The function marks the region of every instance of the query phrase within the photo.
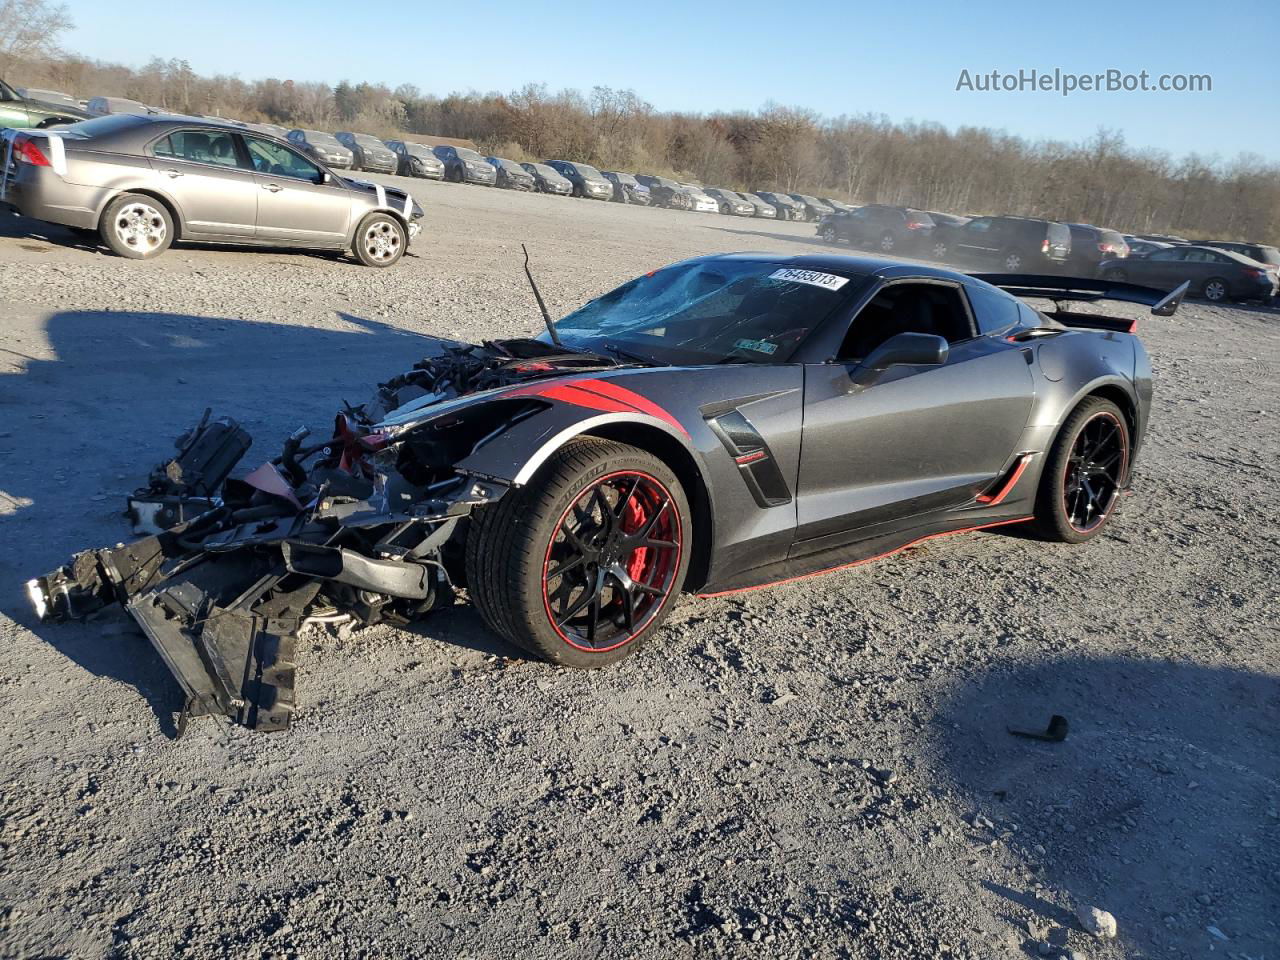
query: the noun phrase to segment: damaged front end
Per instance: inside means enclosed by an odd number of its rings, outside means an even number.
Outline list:
[[[177,442],[177,454],[151,471],[148,484],[128,498],[126,513],[140,538],[128,544],[80,552],[61,568],[27,583],[28,596],[41,620],[59,622],[84,618],[117,602],[135,619],[187,694],[180,730],[189,716],[218,715],[252,729],[271,732],[289,727],[295,708],[295,642],[307,621],[409,622],[452,602],[466,518],[476,506],[498,500],[508,488],[500,478],[469,475],[454,465],[514,424],[545,409],[546,401],[505,388],[533,379],[616,366],[611,359],[567,351],[535,340],[507,340],[475,346],[442,342],[439,351],[381,386],[370,402],[338,412],[331,438],[310,445],[305,428],[287,438],[279,455],[246,475],[231,475],[252,444],[248,434],[232,419],[205,417]]]

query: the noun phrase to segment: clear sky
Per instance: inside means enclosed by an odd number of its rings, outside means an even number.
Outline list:
[[[76,27],[63,41],[67,49],[99,59],[141,65],[153,55],[187,59],[197,72],[235,74],[246,80],[269,76],[299,80],[413,83],[425,92],[513,90],[529,82],[587,90],[596,85],[633,89],[660,110],[756,109],[768,102],[808,107],[828,116],[872,112],[893,119],[987,126],[1032,139],[1082,139],[1101,126],[1122,130],[1130,146],[1231,157],[1247,151],[1280,161],[1280,110],[1274,92],[1278,7],[1216,5],[1177,0],[1142,3],[901,3],[813,0],[803,3],[642,0],[632,3],[394,0],[390,2],[231,0],[195,3],[178,0],[67,0]],[[1213,92],[1074,92],[957,92],[960,71],[1013,73],[1033,69],[1084,74],[1114,69],[1134,74],[1210,74]]]

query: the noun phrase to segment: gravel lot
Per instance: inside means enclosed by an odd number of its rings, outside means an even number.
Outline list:
[[[7,957],[683,957],[697,955],[904,957],[1274,958],[1280,954],[1280,641],[1277,630],[1280,313],[1189,304],[1174,319],[1142,322],[1158,381],[1152,428],[1133,491],[1105,537],[1081,549],[994,532],[936,541],[876,564],[727,599],[683,601],[645,653],[601,673],[561,672],[502,647],[464,605],[406,631],[380,627],[342,636],[313,633],[300,648],[299,719],[290,734],[262,737],[205,719],[173,741],[179,689],[121,612],[76,626],[36,626],[19,587],[79,549],[123,539],[122,498],[208,404],[247,423],[263,457],[302,422],[323,428],[335,408],[418,358],[413,335],[500,336],[539,329],[518,256],[527,241],[552,312],[562,312],[636,273],[691,254],[742,249],[812,250],[812,228],[415,182],[430,223],[413,256],[387,272],[311,254],[180,248],[151,263],[117,260],[37,222],[0,217],[0,905],[0,955]],[[1054,712],[1069,717],[1071,737],[1053,745],[1009,737],[1005,724],[1043,725]],[[1091,938],[1073,914],[1087,904],[1114,914],[1118,940]]]

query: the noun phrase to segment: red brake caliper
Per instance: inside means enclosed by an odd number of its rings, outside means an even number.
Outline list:
[[[642,529],[647,519],[647,512],[638,497],[633,496],[628,502],[624,510],[623,523],[622,528],[624,533],[631,534]],[[649,547],[639,547],[633,550],[627,564],[627,574],[634,581],[640,581],[645,571]]]

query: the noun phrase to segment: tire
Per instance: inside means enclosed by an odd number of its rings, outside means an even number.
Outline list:
[[[125,193],[115,198],[107,205],[100,222],[99,233],[104,243],[117,255],[132,259],[150,259],[158,256],[168,249],[174,238],[175,229],[172,217],[163,203],[148,195]]]
[[[931,248],[934,260],[945,261],[948,254],[948,246],[945,241],[934,241]]]
[[[364,218],[355,232],[352,248],[357,259],[365,266],[384,268],[393,265],[402,257],[407,247],[407,235],[404,227],[394,216],[381,212],[372,212]]]
[[[680,591],[688,567],[692,528],[687,499],[676,476],[659,458],[637,448],[603,439],[574,439],[550,457],[529,485],[509,491],[499,502],[473,513],[465,550],[466,576],[471,598],[485,622],[508,641],[545,660],[574,668],[595,668],[614,663],[639,649],[656,631]],[[647,535],[647,540],[663,546],[627,547],[628,538]],[[648,586],[627,592],[621,576]],[[632,622],[625,620],[626,597],[631,599]],[[610,506],[610,520],[605,520],[601,501]]]
[[[1104,279],[1119,282],[1127,281],[1128,277],[1126,270],[1115,268],[1111,268],[1104,272]]]
[[[1021,254],[1015,251],[1007,251],[1001,256],[1002,264],[1007,272],[1014,273],[1021,272],[1024,266],[1024,259]]]
[[[1202,290],[1202,294],[1206,300],[1217,303],[1228,301],[1228,287],[1226,281],[1221,278],[1214,277],[1205,281]]]
[[[896,237],[889,231],[885,231],[881,236],[879,240],[878,246],[881,252],[888,253],[892,253],[897,245]]]
[[[1035,518],[1039,533],[1046,539],[1059,542],[1080,543],[1097,536],[1106,525],[1117,506],[1121,492],[1128,483],[1132,445],[1128,423],[1123,413],[1114,403],[1099,397],[1088,397],[1073,410],[1059,430],[1044,466],[1037,495]],[[1104,444],[1101,452],[1094,453],[1098,444]],[[1114,445],[1103,443],[1113,437]]]
[[[831,243],[837,242],[837,238],[835,228],[829,225],[826,225],[820,230],[819,235],[824,241]]]

